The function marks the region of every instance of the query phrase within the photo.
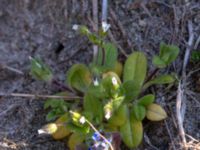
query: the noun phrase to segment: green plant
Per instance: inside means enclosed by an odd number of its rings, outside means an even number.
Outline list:
[[[45,108],[51,108],[51,110],[47,116],[47,120],[52,120],[56,118],[60,118],[55,123],[58,126],[57,131],[49,132],[53,134],[61,133],[63,134],[56,139],[64,138],[70,134],[69,141],[69,145],[70,149],[75,149],[76,144],[84,142],[91,146],[90,140],[92,139],[96,142],[102,141],[102,137],[101,133],[109,133],[118,132],[126,145],[131,148],[136,147],[141,143],[143,135],[143,129],[142,122],[145,117],[150,120],[155,121],[159,121],[165,119],[167,115],[163,108],[159,105],[154,103],[155,99],[155,94],[150,94],[144,95],[144,93],[150,86],[160,84],[169,84],[174,82],[175,80],[173,76],[168,74],[162,75],[157,75],[158,70],[167,66],[175,60],[179,52],[179,48],[173,45],[168,45],[161,42],[159,55],[153,57],[153,63],[156,69],[153,73],[147,76],[147,59],[144,53],[140,51],[136,51],[129,55],[125,61],[124,66],[117,60],[118,55],[116,46],[113,44],[105,41],[106,32],[101,31],[98,35],[90,32],[88,28],[84,26],[78,26],[77,28],[80,33],[88,38],[93,44],[98,45],[99,49],[98,54],[88,66],[84,64],[76,64],[71,67],[67,73],[66,85],[70,86],[61,93],[56,95],[71,95],[81,97],[69,102],[58,99],[51,99],[46,101]],[[49,68],[40,61],[36,59],[32,59],[32,66],[31,71],[34,77],[50,82],[50,83],[54,81],[53,76]],[[110,142],[104,138],[104,142],[112,149],[111,143],[115,142],[114,140]],[[48,130],[48,126],[45,126],[45,131]],[[65,118],[63,122],[61,118]],[[62,133],[66,131],[66,135]],[[78,142],[76,137],[79,137]]]
[[[191,56],[191,61],[194,62],[199,62],[200,60],[200,51],[192,51]]]

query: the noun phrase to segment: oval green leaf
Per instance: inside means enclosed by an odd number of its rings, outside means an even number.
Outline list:
[[[123,142],[130,148],[134,148],[138,146],[141,142],[143,137],[143,128],[142,123],[143,122],[132,119],[127,119],[126,123],[121,126],[120,128],[120,132]]]
[[[148,87],[153,85],[156,84],[169,84],[174,82],[175,80],[175,78],[171,75],[162,75],[158,76],[155,78],[146,83],[143,87],[143,89],[149,88]]]
[[[179,48],[177,46],[173,45],[169,45],[162,42],[160,45],[160,53],[159,55],[162,60],[167,64],[165,65],[168,65],[174,61],[177,57],[179,53]]]
[[[103,50],[101,49],[99,49],[98,54],[98,56],[97,61],[98,65],[104,65],[102,66],[103,68],[103,72],[114,69],[115,67],[116,61],[117,63],[117,58],[118,54],[117,49],[115,45],[111,43],[105,43],[103,46],[104,52],[105,52],[104,55],[104,59],[103,56],[103,52],[102,52]]]
[[[82,92],[86,92],[92,80],[90,72],[88,68],[88,67],[83,64],[77,64],[73,65],[70,69],[67,74],[67,82],[69,85],[70,86]]]
[[[71,134],[67,143],[69,148],[71,149],[69,150],[76,150],[77,145],[81,144],[85,139],[85,135],[83,134],[77,133],[73,133],[72,136]]]
[[[140,88],[136,85],[134,81],[127,81],[122,85],[125,95],[125,102],[129,102],[137,98],[140,92]]]
[[[101,102],[97,98],[93,97],[93,95],[87,93],[84,97],[84,101],[83,105],[84,109],[85,112],[90,114],[94,120],[94,117],[97,122],[101,122],[103,118],[103,106]]]
[[[149,94],[144,96],[138,100],[138,104],[145,106],[145,107],[149,105],[154,102],[155,98],[156,97],[152,94]]]
[[[161,68],[165,68],[167,66],[165,62],[158,56],[154,56],[153,59],[153,63],[156,67]]]
[[[123,75],[123,81],[125,82],[131,80],[132,80],[136,83],[135,84],[134,86],[138,86],[138,88],[142,88],[140,87],[142,86],[146,76],[147,66],[147,60],[145,55],[143,54],[145,53],[139,52],[133,52],[128,58],[125,63]]]
[[[145,118],[146,112],[146,110],[144,106],[137,104],[135,105],[133,105],[133,107],[131,111],[131,118],[133,116],[135,118],[139,121],[141,121]]]
[[[147,119],[151,120],[152,121],[160,121],[166,118],[167,116],[166,112],[165,111],[160,105],[156,104],[151,104],[147,107],[147,111],[146,115]]]
[[[45,64],[39,59],[30,58],[31,60],[31,75],[38,80],[42,80],[48,82],[50,82],[52,80],[53,76],[52,72],[49,67]]]
[[[128,108],[127,105],[124,104],[122,105],[118,108],[118,111],[117,109],[108,121],[108,125],[109,124],[113,126],[119,126],[123,125],[126,121],[128,112]]]

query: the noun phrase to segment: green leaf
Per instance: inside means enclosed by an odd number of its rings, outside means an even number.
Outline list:
[[[50,107],[53,108],[61,108],[65,111],[69,110],[67,109],[69,105],[67,102],[62,99],[54,98],[49,98],[49,100],[48,98],[44,104],[44,109],[46,109]],[[55,94],[55,96],[67,96],[70,94],[67,92],[62,92]]]
[[[170,45],[163,43],[161,43],[160,46],[160,56],[167,64],[168,65],[174,61],[177,57],[179,53],[179,49],[178,47],[174,45]]]
[[[141,121],[145,118],[146,112],[146,110],[144,106],[138,104],[134,104],[136,105],[133,105],[133,107],[131,111],[131,116],[135,116],[133,117],[135,118],[139,121]]]
[[[104,63],[102,67],[103,71],[104,72],[109,70],[114,69],[116,62],[117,62],[117,58],[118,54],[116,46],[111,43],[106,43],[103,45],[104,53],[105,51],[104,58]],[[102,65],[103,57],[103,50],[101,49],[99,49],[98,53],[97,64],[101,66]]]
[[[174,45],[170,45],[163,43],[161,43],[160,46],[160,51],[159,56],[155,56],[153,60],[153,64],[157,67],[159,68],[163,68],[172,63],[177,57],[179,53],[179,49],[178,47]]]
[[[76,147],[84,141],[86,137],[84,134],[77,133],[73,133],[72,136],[71,134],[67,143],[69,148],[71,149],[69,150],[76,150],[77,148]]]
[[[46,100],[44,105],[44,109],[51,108],[51,111],[47,114],[46,119],[48,121],[54,120],[56,118],[62,115],[66,112],[68,111],[69,104],[65,101],[61,99],[51,98],[50,98]],[[66,92],[63,92],[56,94],[56,96],[66,96],[69,94]]]
[[[161,68],[165,68],[167,66],[165,62],[158,56],[154,56],[153,59],[153,63],[156,67]]]
[[[68,129],[73,132],[78,133],[86,134],[89,133],[90,129],[90,127],[88,125],[80,126],[75,125],[73,122],[68,122],[67,125]]]
[[[134,85],[134,86],[138,86],[137,90],[138,89],[141,88],[145,79],[146,75],[147,67],[147,61],[146,57],[143,52],[133,52],[128,58],[125,63],[124,69],[123,80],[124,82],[132,80],[135,82]]]
[[[102,82],[98,82],[100,83],[97,85],[91,84],[88,89],[88,93],[87,91],[88,94],[93,96],[94,97],[99,99],[103,99],[107,97],[105,90],[105,89],[102,84]]]
[[[125,102],[129,102],[137,98],[140,92],[140,87],[137,86],[134,81],[125,81],[127,82],[123,83],[122,87],[123,87],[125,94]]]
[[[83,64],[76,64],[74,65],[73,65],[67,73],[67,83],[72,87],[82,92],[86,92],[92,80],[90,72],[88,68],[89,67],[87,67]]]
[[[84,104],[83,102],[84,111],[91,114],[93,119],[96,119],[97,122],[101,122],[103,118],[103,106],[101,102],[99,101],[100,100],[87,93],[84,97]]]
[[[145,107],[149,105],[154,102],[155,98],[156,97],[152,94],[149,94],[144,96],[138,100],[138,104],[145,106]]]
[[[174,82],[175,80],[175,78],[171,75],[162,75],[158,76],[155,78],[146,83],[143,88],[145,89],[154,84],[169,84]]]
[[[48,82],[50,82],[52,80],[53,76],[51,71],[48,66],[44,64],[41,60],[37,58],[38,59],[31,58],[31,75],[38,80],[42,80]]]
[[[199,62],[200,60],[200,50],[196,51],[198,50],[195,51],[194,49],[191,54],[191,57],[190,58],[192,62]]]
[[[46,119],[47,121],[51,121],[57,118],[59,115],[57,115],[55,111],[51,110],[53,111],[51,111],[46,115]]]
[[[120,128],[120,132],[123,142],[130,148],[134,148],[138,146],[141,142],[143,137],[143,129],[142,122],[140,121],[138,121],[134,119],[127,119],[126,123],[121,126]]]
[[[108,121],[108,125],[109,124],[112,126],[120,126],[122,125],[126,122],[128,113],[128,106],[125,104],[122,105],[116,110]]]

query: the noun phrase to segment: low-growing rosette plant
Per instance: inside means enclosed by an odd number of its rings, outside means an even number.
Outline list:
[[[155,71],[151,74],[147,73],[148,62],[145,53],[141,51],[135,51],[127,57],[124,64],[118,61],[118,52],[115,45],[105,40],[106,32],[102,30],[97,34],[92,33],[86,26],[76,26],[76,28],[82,35],[87,36],[90,41],[99,47],[98,54],[89,65],[83,64],[74,64],[67,72],[65,85],[67,88],[61,92],[56,94],[58,96],[75,97],[69,101],[62,99],[54,98],[48,99],[45,103],[44,108],[50,110],[47,116],[47,121],[51,122],[38,131],[41,133],[50,133],[55,140],[66,139],[68,147],[72,150],[76,149],[80,145],[84,145],[88,148],[93,149],[102,147],[102,149],[117,149],[116,134],[118,134],[118,140],[121,139],[127,147],[132,148],[137,147],[141,142],[143,138],[143,128],[142,121],[146,118],[152,121],[160,121],[168,117],[165,111],[160,105],[155,103],[155,95],[151,93],[148,93],[148,88],[153,85],[164,84],[172,84],[175,80],[174,76],[169,74],[158,74],[158,70],[166,67],[172,63],[176,58],[179,52],[179,48],[173,45],[168,45],[164,43],[160,43],[160,51],[158,55],[153,57],[152,62],[155,67]],[[38,59],[31,58],[32,66],[32,75],[38,79],[50,82],[55,82],[53,75],[50,69]]]

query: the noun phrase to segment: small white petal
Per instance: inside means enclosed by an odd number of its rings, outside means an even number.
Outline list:
[[[38,134],[47,134],[47,132],[42,129],[39,129],[38,132]]]
[[[72,28],[73,30],[77,31],[79,29],[79,25],[75,24],[74,24]]]
[[[107,112],[106,113],[105,117],[107,120],[110,119],[111,115],[111,112],[109,111]]]
[[[118,83],[117,84],[117,79],[114,77],[112,77],[112,81],[113,85],[117,85]]]
[[[85,117],[81,117],[79,121],[80,121],[81,124],[84,124],[86,122]]]
[[[100,144],[105,148],[108,146],[103,142],[103,143]]]
[[[111,25],[104,21],[103,20],[102,25],[103,32],[107,32]]]
[[[96,78],[94,81],[94,86],[98,86],[99,84],[98,80]]]

